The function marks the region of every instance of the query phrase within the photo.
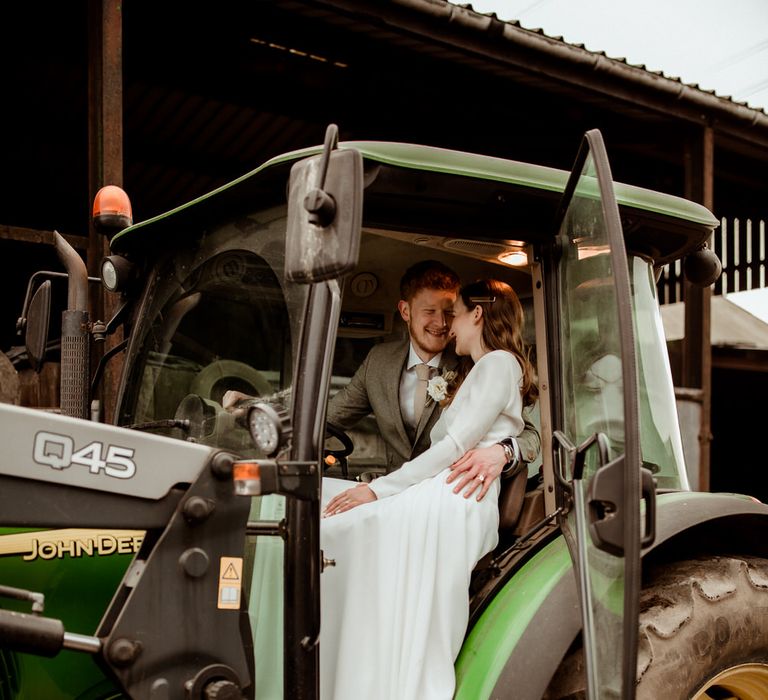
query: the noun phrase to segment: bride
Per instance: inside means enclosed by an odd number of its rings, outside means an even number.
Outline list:
[[[447,700],[454,695],[454,663],[465,636],[469,607],[468,592],[471,573],[478,560],[498,544],[498,479],[493,482],[484,499],[456,495],[447,481],[453,463],[470,449],[488,446],[523,430],[522,409],[537,398],[533,370],[522,341],[523,310],[513,289],[501,281],[485,280],[463,286],[456,301],[451,331],[457,354],[471,357],[474,365],[451,395],[431,434],[431,448],[397,470],[370,483],[348,488],[349,482],[332,479],[323,479],[324,518],[321,523],[321,545],[325,556],[337,563],[322,573],[322,621],[320,642],[321,696],[324,700],[380,699],[385,700]]]

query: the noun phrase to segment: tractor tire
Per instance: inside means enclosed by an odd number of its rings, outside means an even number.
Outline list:
[[[732,700],[755,700],[768,698],[768,560],[749,556],[715,557],[680,562],[658,567],[641,593],[636,700],[702,700],[721,698]],[[569,652],[544,695],[544,700],[578,700],[586,697],[582,649],[580,643]]]

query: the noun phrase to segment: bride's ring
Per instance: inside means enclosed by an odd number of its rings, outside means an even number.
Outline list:
[[[481,474],[480,476],[479,474],[477,478],[482,484],[485,480],[485,475]]]

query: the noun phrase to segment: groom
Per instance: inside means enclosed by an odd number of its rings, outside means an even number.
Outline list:
[[[430,432],[440,413],[439,403],[428,395],[429,380],[438,375],[448,380],[454,377],[458,366],[458,359],[452,348],[448,346],[453,304],[458,295],[459,279],[455,272],[438,261],[427,260],[415,264],[406,271],[401,280],[398,310],[408,329],[408,337],[403,340],[375,345],[348,384],[329,401],[327,413],[328,422],[342,429],[349,429],[372,411],[386,447],[386,468],[389,473],[430,447]],[[497,473],[514,461],[533,462],[540,450],[540,435],[527,419],[524,430],[519,436],[506,439],[507,447],[499,443],[487,448],[471,450],[460,461],[464,473],[477,466],[483,473]],[[482,494],[490,484],[480,484]],[[460,479],[457,490],[464,486]]]

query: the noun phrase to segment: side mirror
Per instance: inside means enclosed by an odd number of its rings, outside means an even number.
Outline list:
[[[358,259],[362,216],[363,186],[363,166],[361,154],[354,149],[337,149],[338,130],[334,124],[327,128],[323,154],[298,161],[291,169],[289,187],[285,274],[287,280],[302,283],[311,283],[338,277],[355,267]]]
[[[25,339],[25,345],[30,365],[34,371],[39,372],[42,368],[44,362],[49,329],[51,296],[51,281],[44,281],[34,294],[27,313]]]

